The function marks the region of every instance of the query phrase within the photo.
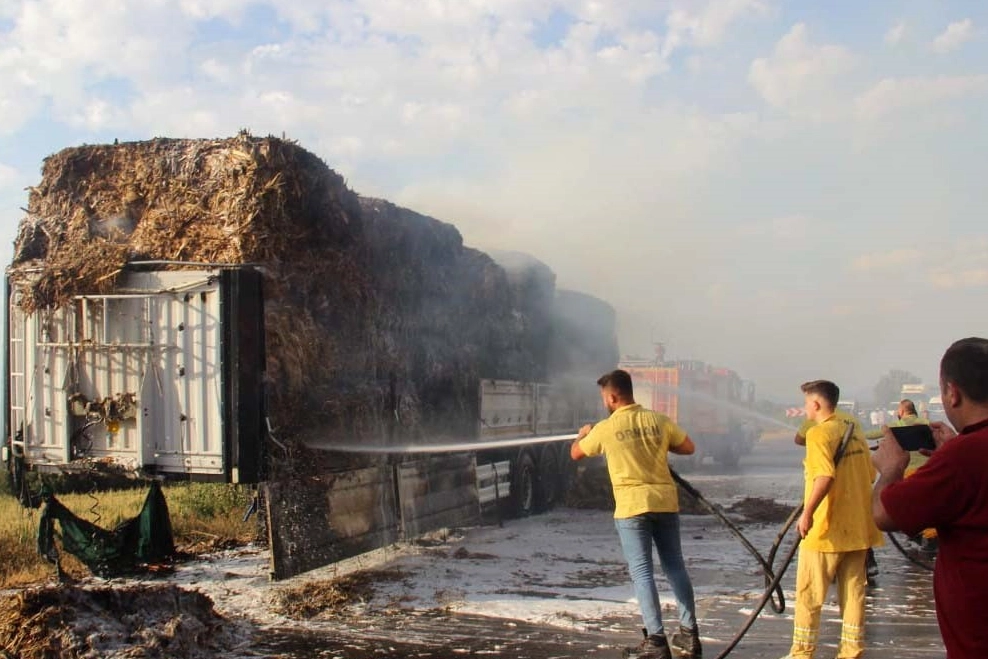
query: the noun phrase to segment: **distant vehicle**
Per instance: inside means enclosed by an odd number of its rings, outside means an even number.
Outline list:
[[[837,408],[844,411],[849,414],[855,415],[857,411],[857,405],[856,401],[852,400],[842,400],[838,401]]]
[[[930,397],[927,407],[927,416],[930,421],[934,421],[947,422],[947,420],[941,396]]]
[[[697,444],[697,452],[693,455],[677,461],[683,466],[699,466],[707,455],[716,463],[727,466],[737,465],[742,454],[750,451],[759,434],[759,430],[751,421],[750,416],[755,398],[755,388],[753,382],[742,380],[734,370],[713,367],[703,362],[693,360],[677,361],[666,361],[626,358],[618,365],[630,373],[634,379],[636,398],[643,406],[665,415],[686,429]]]

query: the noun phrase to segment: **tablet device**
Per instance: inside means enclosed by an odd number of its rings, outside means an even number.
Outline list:
[[[917,451],[921,449],[935,450],[936,447],[930,426],[923,424],[918,424],[907,426],[894,426],[889,428],[895,438],[903,450],[910,451]]]

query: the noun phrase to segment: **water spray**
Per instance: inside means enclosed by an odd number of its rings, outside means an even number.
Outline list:
[[[719,507],[709,501],[690,483],[670,468],[673,479],[702,507],[720,520],[756,560],[762,569],[766,586],[762,597],[744,625],[715,659],[723,659],[730,655],[760,615],[765,606],[771,602],[773,611],[780,614],[786,609],[781,582],[800,545],[800,538],[795,541],[783,559],[776,573],[774,566],[775,558],[783,542],[803,509],[802,504],[792,512],[775,539],[767,558],[759,552]],[[348,453],[380,454],[387,455],[432,454],[509,448],[576,439],[574,432],[554,435],[515,437],[478,441],[391,445],[381,442],[363,443],[306,442],[309,448]],[[796,430],[793,426],[743,407],[694,390],[657,385],[657,387],[675,390],[677,394],[701,399],[744,416],[790,430]],[[849,426],[835,457],[835,465],[840,462],[854,427]]]
[[[309,448],[348,453],[391,454],[428,454],[462,452],[491,449],[508,448],[577,439],[575,432],[555,435],[515,437],[503,439],[450,443],[386,445],[379,443],[340,444],[325,442],[306,442]]]

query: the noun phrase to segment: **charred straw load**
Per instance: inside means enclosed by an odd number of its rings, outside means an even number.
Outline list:
[[[118,275],[137,261],[200,263],[256,266],[264,275],[267,370],[271,422],[291,436],[342,439],[390,437],[393,441],[471,432],[477,423],[476,395],[478,378],[546,379],[549,359],[541,332],[545,310],[525,305],[543,298],[516,294],[505,270],[483,253],[465,247],[455,227],[378,200],[360,198],[317,157],[290,141],[241,135],[229,139],[152,141],[71,148],[45,159],[41,182],[30,191],[28,214],[20,225],[10,275],[29,290],[21,302],[27,311],[65,305],[74,295],[112,292]]]

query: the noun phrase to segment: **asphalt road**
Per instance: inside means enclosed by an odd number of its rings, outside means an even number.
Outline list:
[[[588,622],[580,631],[473,614],[450,613],[439,610],[372,613],[321,620],[317,626],[272,628],[260,635],[249,654],[256,657],[365,659],[387,657],[422,657],[450,659],[466,656],[548,658],[621,657],[621,647],[636,639],[629,634],[641,624],[634,614]],[[878,586],[868,594],[867,656],[877,659],[905,659],[943,657],[933,606],[930,574],[908,563],[889,543],[877,551],[881,572]],[[697,592],[699,618],[707,659],[715,658],[747,617],[757,600],[761,577],[757,568],[739,569],[724,559],[725,546],[738,555],[732,537],[710,517],[683,516],[684,550]],[[748,496],[795,504],[802,492],[801,451],[788,437],[778,435],[772,439],[762,439],[737,468],[725,472],[709,464],[685,475],[704,496],[725,507]],[[783,614],[764,613],[731,656],[735,659],[785,656],[792,630],[791,605]],[[840,626],[835,599],[825,607],[819,657],[834,657]],[[776,524],[745,527],[757,547],[767,549],[776,532]],[[784,586],[791,594],[795,567],[786,574]]]

